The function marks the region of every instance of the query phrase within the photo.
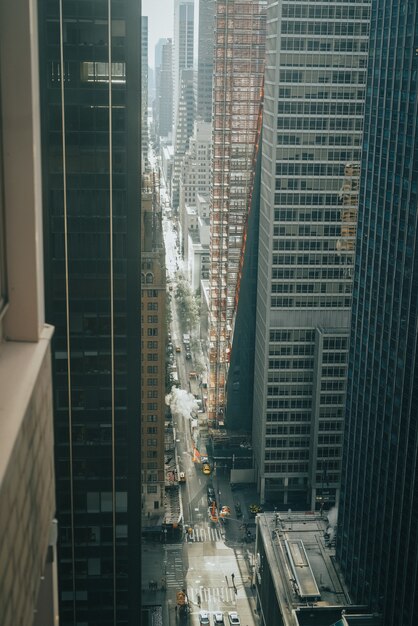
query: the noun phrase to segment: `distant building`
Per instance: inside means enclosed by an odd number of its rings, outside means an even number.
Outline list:
[[[46,321],[44,308],[43,231],[39,96],[38,34],[35,1],[24,0],[18,3],[2,3],[0,10],[0,97],[1,103],[0,138],[0,471],[0,621],[2,626],[56,626],[58,622],[57,552],[56,547],[57,535],[55,487],[51,344],[54,329]]]
[[[189,146],[189,140],[193,132],[194,110],[193,79],[193,70],[190,69],[181,71],[180,93],[177,110],[176,122],[174,132],[174,141],[173,145],[174,149],[173,166],[171,186],[171,197],[173,210],[178,210],[180,198],[180,185],[181,165],[186,152]]]
[[[197,69],[195,76],[195,113],[196,119],[200,119],[210,123],[212,119],[212,85],[213,73],[214,51],[214,30],[215,0],[199,0],[198,50]]]
[[[181,89],[182,71],[188,69],[193,70],[194,54],[194,0],[174,0],[173,50],[172,65],[173,76],[172,89],[173,97],[172,101],[173,105],[172,115],[173,135],[174,136],[177,123],[177,116],[179,100],[181,95]]]
[[[263,122],[260,217],[253,416],[253,447],[258,486],[262,501],[269,500],[280,506],[315,509],[338,502],[340,482],[349,333],[363,120],[370,7],[370,0],[360,0],[353,5],[345,1],[305,3],[295,0],[284,3],[269,2],[267,13],[267,42]]]
[[[160,109],[160,97],[162,85],[161,82],[161,77],[163,58],[163,52],[164,46],[166,46],[169,40],[165,38],[160,38],[155,46],[154,55],[154,67],[155,97],[152,102],[153,118],[155,133],[155,140],[158,146],[159,145]],[[171,57],[168,66],[172,67]],[[171,103],[169,109],[171,112],[172,107]]]
[[[259,513],[256,518],[256,539],[252,582],[255,587],[258,612],[262,626],[361,626],[383,626],[382,620],[368,611],[367,607],[353,604],[344,580],[335,565],[334,527],[330,525],[327,518],[309,511],[305,513]]]
[[[160,150],[161,166],[162,173],[167,190],[168,194],[171,194],[171,185],[173,166],[173,161],[174,151],[172,145],[162,145]]]
[[[162,216],[157,202],[158,186],[154,175],[146,174],[142,180],[141,277],[141,308],[143,335],[141,348],[143,373],[141,380],[142,416],[141,463],[142,506],[143,526],[148,525],[149,518],[158,518],[164,513],[164,427],[166,406],[165,401],[166,353],[166,291],[165,254],[162,235]]]
[[[361,175],[357,244],[353,294],[353,306],[349,353],[346,416],[337,541],[337,557],[353,598],[382,613],[385,626],[412,626],[417,623],[418,607],[418,409],[417,348],[418,314],[417,288],[418,284],[417,248],[418,244],[418,144],[416,131],[418,94],[416,75],[418,67],[417,39],[418,25],[418,6],[415,0],[407,0],[398,7],[388,0],[373,0]],[[380,20],[384,14],[384,29]]]
[[[168,38],[162,46],[161,57],[161,67],[158,75],[157,90],[157,124],[156,133],[158,137],[163,137],[171,140],[172,132],[173,86],[172,61],[172,40]]]
[[[194,123],[193,134],[189,142],[189,146],[182,161],[180,172],[179,195],[179,219],[181,228],[180,232],[181,246],[181,251],[187,263],[187,259],[184,253],[187,246],[186,206],[195,207],[197,202],[197,194],[208,196],[210,192],[211,152],[211,126],[208,122],[196,121]]]
[[[148,71],[148,16],[141,16],[141,98],[141,139],[142,161],[143,168],[148,162],[149,133],[148,122],[148,90],[149,86],[148,81],[149,76]]]

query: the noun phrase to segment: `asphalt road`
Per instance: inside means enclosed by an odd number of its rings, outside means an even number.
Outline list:
[[[244,519],[236,517],[233,501],[240,497],[230,490],[229,474],[221,468],[216,468],[209,477],[201,472],[201,465],[193,462],[193,443],[190,430],[190,421],[186,417],[177,415],[174,419],[179,470],[185,472],[186,482],[180,486],[185,524],[192,530],[185,534],[180,556],[180,548],[166,551],[167,567],[174,572],[171,586],[176,584],[174,569],[183,566],[182,576],[178,575],[179,584],[185,584],[190,610],[187,621],[181,621],[175,606],[175,600],[168,600],[170,626],[185,624],[195,626],[199,625],[199,610],[206,610],[211,613],[210,622],[214,611],[224,612],[225,624],[228,624],[227,612],[236,610],[240,616],[242,626],[253,626],[260,623],[254,609],[254,593],[251,586],[250,569],[254,544],[243,543],[245,532],[243,525]],[[171,326],[172,344],[181,346],[181,352],[176,354],[177,369],[181,388],[190,391],[189,372],[194,369],[193,360],[186,360],[174,296],[171,300],[172,322]],[[173,286],[173,297],[175,290],[175,273],[181,265],[172,220],[164,218],[163,224],[168,274]],[[231,507],[231,519],[223,523],[210,523],[208,515],[207,490],[208,483],[214,487],[218,503]],[[205,418],[205,414],[199,414],[200,420]]]

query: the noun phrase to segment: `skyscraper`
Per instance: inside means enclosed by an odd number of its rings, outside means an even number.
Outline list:
[[[154,70],[155,92],[155,97],[152,102],[153,114],[153,123],[154,135],[153,140],[159,144],[159,102],[161,87],[161,73],[162,65],[163,47],[167,44],[168,40],[165,38],[160,38],[155,46],[154,57]]]
[[[42,81],[42,115],[46,296],[47,317],[56,327],[53,349],[54,403],[60,598],[60,626],[139,624],[140,492],[140,115],[140,44],[141,22],[138,3],[123,0],[102,2],[78,0],[63,4],[64,13],[59,11],[60,3],[39,3]]]
[[[172,69],[172,40],[168,38],[166,42],[162,47],[162,51],[161,68],[159,74],[159,87],[157,92],[158,100],[157,106],[158,112],[158,118],[157,135],[160,137],[167,137],[171,135],[172,129],[172,115],[173,97],[172,80],[173,76]]]
[[[193,68],[194,43],[194,0],[174,0],[174,17],[173,40],[173,54],[172,58],[173,66],[173,109],[172,113],[173,131],[173,137],[175,132],[176,120],[178,105],[181,93],[181,82],[182,70]]]
[[[142,226],[141,231],[141,310],[143,334],[141,351],[143,372],[141,383],[142,407],[141,411],[143,436],[141,441],[142,511],[145,526],[149,522],[155,523],[155,516],[159,519],[164,513],[164,489],[165,485],[164,466],[164,435],[165,417],[166,347],[166,290],[165,257],[162,235],[162,219],[158,195],[158,181],[150,172],[143,175],[141,211]]]
[[[141,16],[141,139],[142,161],[143,166],[147,162],[148,158],[149,129],[148,128],[148,92],[149,82],[148,55],[148,16]]]
[[[416,127],[418,110],[417,69],[418,6],[411,0],[397,4],[386,0],[373,0],[370,34],[370,46],[359,211],[348,378],[342,481],[337,538],[337,556],[352,595],[356,601],[368,603],[374,611],[383,611],[384,626],[411,626],[416,623],[418,607],[418,439],[418,412],[417,347],[418,311],[417,216],[418,147]]]
[[[281,505],[313,508],[336,502],[339,488],[348,342],[358,194],[359,166],[361,148],[370,0],[326,2],[270,1],[268,5],[260,219],[253,420],[253,445],[258,484],[262,501],[268,498]]]
[[[55,503],[54,450],[52,399],[51,344],[53,328],[45,322],[42,246],[42,214],[40,146],[38,43],[36,2],[28,0],[0,4],[0,309],[0,623],[4,626],[19,624],[30,626],[55,626],[58,614]]]
[[[171,186],[172,206],[173,210],[177,210],[179,206],[180,194],[180,181],[181,165],[184,157],[189,146],[189,140],[193,132],[194,110],[193,75],[193,70],[190,69],[181,71],[180,91],[177,109],[176,122],[174,132],[174,148],[172,178]]]
[[[212,84],[213,72],[214,50],[214,28],[215,0],[199,0],[198,50],[197,71],[195,77],[195,105],[196,117],[210,123],[212,118]]]
[[[213,109],[213,139],[210,262],[209,361],[210,369],[208,385],[208,414],[210,419],[216,419],[223,414],[225,399],[225,385],[232,335],[232,323],[244,228],[249,208],[251,186],[254,174],[253,159],[262,92],[262,85],[264,73],[266,0],[220,0],[216,4],[214,46]]]

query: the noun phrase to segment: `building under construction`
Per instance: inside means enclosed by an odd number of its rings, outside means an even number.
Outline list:
[[[243,240],[243,234],[251,199],[251,192],[254,169],[253,157],[260,111],[264,70],[266,18],[266,0],[219,0],[216,5],[215,28],[213,95],[213,139],[210,255],[209,351],[208,418],[219,420],[223,414],[225,399],[225,385],[232,339],[235,297]]]

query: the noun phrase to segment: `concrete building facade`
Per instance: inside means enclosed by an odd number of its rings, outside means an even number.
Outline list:
[[[2,3],[0,8],[0,325],[0,623],[4,626],[23,624],[27,626],[59,626],[56,543],[57,537],[55,485],[51,356],[52,326],[45,321],[44,298],[40,123],[40,103],[38,57],[38,25],[36,1],[19,0],[12,3]]]
[[[186,240],[188,235],[187,228],[186,206],[192,207],[196,207],[198,194],[206,196],[210,194],[211,150],[211,124],[199,120],[194,122],[193,134],[189,142],[189,147],[183,159],[180,174],[180,188],[179,211],[181,250],[187,264],[186,256],[184,254],[187,245]]]
[[[189,146],[189,141],[193,131],[194,111],[193,74],[193,69],[190,69],[181,71],[180,94],[178,102],[176,121],[174,132],[174,142],[173,147],[174,151],[172,176],[171,185],[171,198],[173,211],[177,211],[179,207],[180,197],[180,187],[181,167],[183,159]]]
[[[172,102],[173,107],[172,114],[173,135],[174,137],[177,120],[178,106],[181,94],[181,90],[182,70],[193,69],[194,55],[194,0],[174,0],[173,50],[172,59],[172,70],[173,74],[172,91],[173,95]]]
[[[143,335],[141,348],[142,368],[141,389],[142,404],[141,411],[142,420],[141,457],[141,476],[143,525],[147,525],[149,519],[162,516],[164,509],[164,425],[165,421],[166,331],[166,289],[165,256],[162,234],[161,212],[157,202],[158,189],[153,174],[144,174],[142,186],[141,227],[141,310]]]
[[[268,7],[268,23],[263,122],[263,152],[262,159],[253,418],[253,448],[261,501],[272,500],[280,506],[310,508],[329,507],[338,500],[340,479],[355,237],[358,201],[359,164],[361,152],[370,4],[369,0],[353,3],[341,0],[331,5],[327,2],[271,1]]]
[[[172,47],[172,40],[168,39],[163,45],[161,55],[161,67],[158,75],[159,77],[157,87],[157,128],[156,132],[157,136],[171,138],[172,134],[172,118],[173,98]]]
[[[141,16],[141,139],[142,161],[143,168],[145,167],[148,161],[149,132],[148,123],[148,92],[149,84],[148,49],[148,16]]]
[[[198,50],[197,69],[195,76],[195,114],[196,118],[211,123],[212,119],[212,89],[213,73],[214,51],[214,30],[215,0],[199,0]]]

